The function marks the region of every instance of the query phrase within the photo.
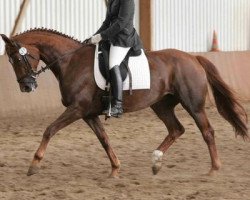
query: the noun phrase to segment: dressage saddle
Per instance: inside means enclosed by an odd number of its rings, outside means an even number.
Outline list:
[[[109,53],[110,47],[111,45],[109,41],[102,41],[99,43],[98,50],[98,54],[99,68],[102,75],[106,80],[107,85],[110,81],[109,61]],[[126,56],[120,65],[120,69],[123,82],[127,77],[127,75],[131,76],[130,71],[128,65],[129,57],[133,57],[140,56],[141,54],[141,49],[137,50],[134,50],[134,48],[131,48],[128,52]]]

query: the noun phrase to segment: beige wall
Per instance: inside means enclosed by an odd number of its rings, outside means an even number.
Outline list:
[[[250,0],[152,0],[152,32],[153,36],[152,41],[152,46],[154,50],[169,48],[176,48],[184,51],[193,52],[206,52],[210,50],[212,43],[213,31],[216,30],[220,49],[224,51],[241,51],[250,50]]]
[[[21,116],[22,113],[32,113],[37,114],[41,113],[48,112],[53,109],[57,109],[59,108],[63,110],[63,106],[61,105],[60,94],[57,81],[53,75],[50,71],[42,74],[38,79],[38,87],[36,91],[28,94],[26,93],[21,93],[18,86],[14,72],[8,61],[6,57],[0,55],[0,117],[11,114],[16,114]],[[250,100],[250,51],[244,52],[218,52],[200,53],[198,54],[206,57],[214,63],[220,72],[225,82],[229,84],[239,95],[243,99]]]
[[[196,53],[203,56],[207,58],[212,62],[213,62],[219,71],[224,81],[232,88],[233,88],[237,95],[241,100],[250,100],[250,51],[242,51],[238,52],[218,52]]]

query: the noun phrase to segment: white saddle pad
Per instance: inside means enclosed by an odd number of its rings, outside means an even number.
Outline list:
[[[132,78],[132,88],[133,90],[144,89],[150,89],[150,73],[148,61],[143,50],[142,49],[142,54],[139,56],[134,57],[130,57],[129,60],[128,64],[131,72]],[[94,74],[95,80],[97,84],[100,89],[105,90],[106,81],[104,77],[102,75],[99,68],[98,55],[98,45],[96,45],[94,65]],[[129,90],[129,76],[127,76],[127,77],[123,83],[123,90]]]

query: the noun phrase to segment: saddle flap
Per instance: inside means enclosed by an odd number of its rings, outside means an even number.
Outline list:
[[[120,67],[123,79],[123,90],[129,90],[130,85],[129,84],[128,70],[127,66],[128,66],[131,72],[132,80],[132,88],[133,90],[138,89],[150,89],[150,76],[149,65],[147,59],[143,50],[141,50],[136,52],[132,51],[130,51],[134,53],[129,56],[125,56],[127,57],[122,63]],[[96,46],[94,62],[94,72],[95,80],[97,84],[100,89],[105,90],[106,85],[107,81],[106,78],[109,78],[109,72],[108,57],[109,47],[108,49],[106,45],[101,47],[102,51],[102,53],[100,53],[100,49],[98,43]]]

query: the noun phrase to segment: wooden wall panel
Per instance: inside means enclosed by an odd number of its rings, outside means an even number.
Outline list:
[[[140,6],[139,4],[140,10],[140,15],[139,13],[140,19],[140,36],[143,42],[144,48],[148,50],[151,50],[152,46],[152,27],[151,6],[151,0],[140,0]]]

